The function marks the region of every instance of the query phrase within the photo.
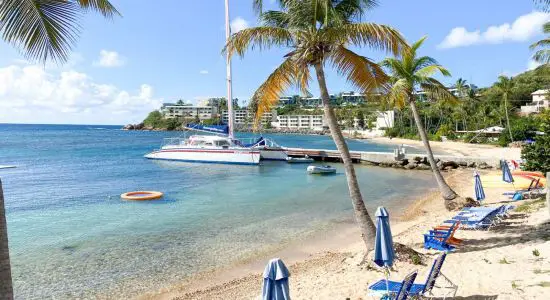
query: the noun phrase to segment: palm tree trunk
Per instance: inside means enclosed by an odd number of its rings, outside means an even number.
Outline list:
[[[508,98],[506,94],[504,96],[505,112],[506,120],[511,142],[514,142],[511,130],[510,124],[508,111],[507,104],[507,98]]]
[[[411,109],[414,118],[421,138],[425,148],[427,152],[427,158],[429,162],[442,196],[446,203],[446,207],[452,207],[449,202],[454,199],[458,196],[445,181],[435,161],[431,147],[426,133],[423,126],[422,121],[418,113],[416,105],[411,96],[409,96]]]
[[[11,272],[8,243],[7,225],[6,220],[3,192],[1,178],[0,180],[0,299],[5,300],[9,300],[13,299],[13,292]]]
[[[376,232],[375,226],[368,213],[362,197],[351,157],[349,150],[338,124],[333,110],[330,106],[329,94],[327,89],[323,67],[320,62],[314,65],[319,85],[325,117],[327,122],[333,139],[341,156],[344,165],[349,191],[355,214],[355,218],[360,228],[363,240],[367,248],[367,253],[372,250]]]

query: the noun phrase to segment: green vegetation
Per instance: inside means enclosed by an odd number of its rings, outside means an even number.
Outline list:
[[[541,198],[534,200],[530,201],[526,201],[515,209],[516,212],[523,212],[528,213],[536,211],[544,207],[545,207],[545,199],[541,197]]]
[[[508,262],[506,258],[501,258],[503,259],[499,260],[499,263],[502,264],[511,264],[511,262]]]
[[[525,165],[526,169],[535,171],[550,172],[550,110],[546,110],[537,117],[535,123],[539,124],[538,129],[545,135],[537,135],[534,139],[535,143],[525,146],[522,150],[522,158],[526,160],[526,164]]]
[[[532,252],[532,253],[535,257],[539,257],[540,255],[540,253],[538,249],[534,249]]]

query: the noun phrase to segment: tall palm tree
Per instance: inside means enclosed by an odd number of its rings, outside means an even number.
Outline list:
[[[249,47],[264,49],[277,46],[289,49],[282,62],[252,96],[257,105],[256,120],[276,104],[281,94],[294,83],[305,93],[309,90],[310,68],[314,68],[319,86],[325,118],[344,165],[350,195],[354,209],[356,220],[361,230],[362,236],[368,251],[372,249],[375,232],[375,227],[365,207],[356,176],[349,150],[330,102],[324,70],[326,64],[332,65],[340,75],[346,76],[347,80],[364,92],[368,92],[383,85],[389,79],[380,66],[371,60],[352,51],[348,46],[367,46],[371,48],[398,53],[405,43],[400,34],[394,29],[388,26],[371,23],[355,23],[365,12],[377,3],[372,0],[279,0],[281,11],[268,11],[260,14],[261,25],[240,31],[232,36],[225,47],[230,54],[238,53],[241,57]]]
[[[504,104],[504,108],[507,125],[508,130],[510,137],[511,142],[514,142],[510,124],[508,106],[509,97],[513,94],[515,85],[514,81],[511,77],[503,76],[499,76],[499,81],[494,85],[501,94]]]
[[[466,80],[461,78],[459,78],[455,83],[455,88],[457,91],[457,96],[460,98],[466,97],[469,87],[469,86]]]
[[[454,102],[458,99],[440,82],[432,77],[434,75],[438,73],[444,76],[450,76],[449,71],[445,68],[437,63],[435,59],[427,56],[417,57],[417,51],[422,45],[426,39],[426,36],[410,46],[410,48],[405,48],[399,56],[395,58],[386,58],[381,64],[390,71],[393,78],[393,84],[387,96],[389,102],[396,107],[400,108],[409,104],[422,141],[427,151],[427,157],[443,198],[447,208],[452,209],[457,204],[452,201],[458,196],[445,181],[435,161],[425,128],[419,114],[416,103],[415,90],[419,88],[426,92],[429,98],[444,101]]]
[[[26,58],[44,63],[48,60],[59,62],[64,62],[68,59],[69,53],[78,36],[79,30],[79,16],[83,13],[89,11],[98,12],[108,19],[120,14],[108,0],[0,0],[0,31],[3,40],[11,44],[21,51]],[[13,299],[13,291],[9,253],[7,229],[4,201],[2,186],[0,180],[0,299]]]
[[[538,49],[533,56],[533,59],[538,62],[543,64],[547,64],[550,63],[550,49],[547,48],[550,46],[550,37],[547,37],[532,44],[530,47],[531,50],[535,50]],[[548,22],[543,25],[543,32],[546,34],[550,34],[550,22]]]

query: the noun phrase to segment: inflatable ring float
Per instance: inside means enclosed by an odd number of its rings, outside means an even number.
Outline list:
[[[138,201],[145,200],[152,200],[161,198],[164,194],[162,192],[152,191],[132,191],[134,192],[129,192],[122,194],[121,193],[121,198],[128,200],[134,200]]]

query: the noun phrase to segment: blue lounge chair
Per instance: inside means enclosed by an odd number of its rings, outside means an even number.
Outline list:
[[[455,247],[446,241],[452,236],[452,234],[455,230],[455,226],[459,226],[459,222],[455,222],[446,230],[430,230],[428,234],[424,234],[424,249],[433,249],[443,251],[451,251],[455,249]]]
[[[417,275],[417,271],[414,271],[406,276],[401,283],[388,281],[388,283],[395,283],[392,285],[386,286],[382,289],[378,289],[374,290],[369,287],[370,290],[382,295],[381,299],[388,300],[405,300],[411,295],[410,291],[413,285]]]
[[[453,298],[456,293],[458,286],[451,282],[441,271],[442,266],[445,260],[447,253],[441,253],[434,261],[431,268],[430,272],[428,275],[424,284],[413,284],[409,292],[409,296],[420,297],[428,295],[433,296],[432,291],[434,287],[438,287],[452,289],[453,293]],[[388,281],[383,279],[369,286],[369,290],[373,291],[382,292],[386,292],[389,288],[389,291],[397,293],[401,288],[402,283],[393,281]],[[436,286],[436,281],[440,275],[444,278],[449,285],[447,286]]]

